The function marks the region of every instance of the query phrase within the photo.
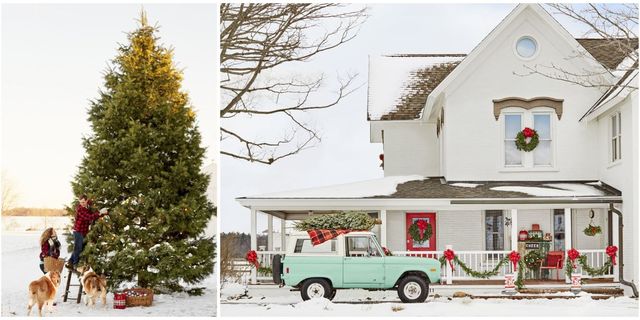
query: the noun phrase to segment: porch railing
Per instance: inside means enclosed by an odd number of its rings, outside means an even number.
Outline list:
[[[488,271],[493,269],[510,251],[455,251],[456,255],[462,261],[470,268],[476,271]],[[603,266],[609,260],[604,249],[596,249],[594,250],[579,250],[579,252],[587,257],[587,263],[593,268],[598,268]],[[450,280],[479,280],[470,276],[460,267],[457,265],[452,273],[447,263],[441,270],[441,278],[443,282],[451,283]],[[438,259],[442,256],[443,251],[393,251],[393,255],[429,258]],[[283,255],[285,251],[257,251],[259,264],[263,268],[271,268],[273,256],[277,254]],[[513,268],[511,263],[505,263],[499,270],[498,274],[489,278],[495,280],[503,280],[505,274],[512,273]],[[271,279],[271,273],[257,273],[257,280],[267,280]],[[580,272],[583,278],[592,278],[582,268],[577,262],[577,268],[576,272]],[[615,278],[615,268],[613,268],[599,278]]]
[[[482,272],[491,270],[506,256],[511,252],[509,251],[454,251],[459,259],[464,262],[467,266],[473,270]],[[469,275],[460,267],[457,265],[452,273],[447,263],[441,270],[441,277],[442,281],[451,282],[448,280],[478,280]],[[443,252],[439,251],[393,251],[394,256],[395,255],[431,258],[438,259],[442,256]],[[509,262],[500,267],[498,274],[488,279],[504,279],[504,275],[512,272],[512,266]]]
[[[587,257],[587,261],[588,265],[592,268],[599,268],[603,266],[608,261],[608,257],[605,249],[588,250],[584,250],[578,249],[581,255],[585,255]],[[597,277],[600,278],[615,278],[616,267],[609,269],[604,275]],[[579,263],[576,262],[576,272],[581,273],[583,278],[592,278],[582,268]]]

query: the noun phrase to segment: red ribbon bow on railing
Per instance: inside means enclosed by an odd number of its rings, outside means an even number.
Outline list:
[[[512,251],[509,255],[509,259],[512,264],[513,264],[513,268],[514,272],[517,270],[517,266],[520,259],[520,254],[516,251]]]
[[[579,251],[574,248],[570,248],[572,249],[568,250],[567,255],[571,262],[574,269],[576,268],[575,260],[580,257]]]
[[[618,249],[617,246],[608,246],[606,249],[606,254],[611,258],[613,265],[616,265],[616,257]]]
[[[256,251],[252,250],[251,250],[249,251],[248,251],[245,258],[246,258],[246,260],[257,268],[259,268],[259,264],[257,255]]]
[[[443,253],[444,256],[447,261],[448,261],[452,271],[454,271],[454,266],[452,262],[452,261],[455,257],[455,254],[453,250],[451,249],[446,249]]]

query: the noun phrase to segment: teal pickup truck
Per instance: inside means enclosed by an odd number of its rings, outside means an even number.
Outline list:
[[[397,256],[386,256],[373,233],[369,232],[351,232],[316,246],[312,245],[308,235],[292,235],[285,256],[275,255],[272,262],[273,280],[277,284],[290,286],[300,290],[302,299],[306,300],[318,297],[333,299],[338,289],[397,290],[400,299],[406,303],[416,303],[425,301],[429,293],[429,284],[440,281],[440,264],[437,260],[428,258]]]

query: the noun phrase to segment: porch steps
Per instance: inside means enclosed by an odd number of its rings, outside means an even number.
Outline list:
[[[612,296],[616,297],[624,295],[624,289],[620,288],[604,287],[592,287],[588,288],[583,288],[582,291],[592,294],[599,295],[605,295]],[[570,289],[564,288],[524,288],[517,291],[522,294],[552,294],[560,292],[570,292]]]
[[[573,299],[583,297],[579,295],[515,295],[511,296],[505,295],[483,295],[479,296],[469,295],[468,297],[472,299],[485,299],[483,300],[492,299],[499,299],[522,300],[545,299],[549,300],[556,299]],[[608,295],[592,295],[590,299],[597,300],[605,300],[610,298],[614,298],[614,296]]]

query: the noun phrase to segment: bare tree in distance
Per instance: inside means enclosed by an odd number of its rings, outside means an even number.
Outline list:
[[[15,182],[10,178],[5,170],[3,170],[1,178],[2,190],[2,198],[1,211],[4,216],[5,212],[13,208],[17,201],[19,196],[15,186]]]
[[[526,75],[538,74],[553,79],[579,85],[585,87],[596,87],[605,90],[612,90],[619,89],[627,95],[637,89],[636,80],[637,73],[632,72],[638,68],[638,3],[614,4],[558,4],[554,3],[546,5],[555,10],[554,14],[565,16],[585,27],[586,31],[578,41],[584,46],[590,46],[591,51],[580,47],[575,54],[568,59],[585,58],[595,59],[590,52],[616,53],[616,59],[606,60],[605,69],[600,68],[584,69],[577,71],[571,71],[557,64],[543,65],[523,65],[527,71]],[[606,41],[589,40],[585,38],[608,40]],[[602,61],[594,61],[600,65]],[[612,78],[615,83],[611,83]]]
[[[221,34],[220,67],[221,110],[221,154],[239,159],[266,164],[294,155],[320,141],[318,131],[304,121],[305,112],[330,108],[357,89],[354,80],[358,74],[338,76],[336,90],[326,99],[325,74],[299,76],[291,70],[300,69],[298,63],[308,61],[317,55],[353,40],[366,18],[366,8],[340,4],[264,4],[254,3],[238,4],[222,3],[220,7]],[[274,124],[275,129],[279,129],[278,137],[266,137],[264,132],[260,138],[256,138],[246,129],[252,119]]]

